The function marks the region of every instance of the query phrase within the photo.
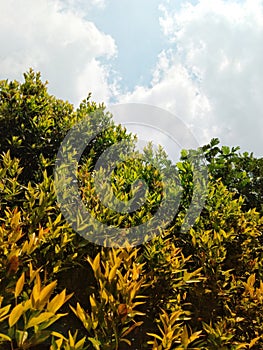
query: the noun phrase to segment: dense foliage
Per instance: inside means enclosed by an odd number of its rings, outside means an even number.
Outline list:
[[[134,147],[136,138],[120,126],[114,124],[110,115],[105,112],[105,106],[90,101],[90,95],[75,111],[71,104],[49,95],[46,84],[41,81],[40,74],[29,70],[23,83],[4,81],[0,82],[0,282],[0,349],[135,349],[186,349],[229,350],[246,349],[259,350],[263,348],[263,305],[262,198],[263,160],[246,153],[238,154],[238,148],[220,147],[217,139],[202,147],[209,171],[209,181],[205,206],[191,229],[185,232],[181,229],[193,192],[193,170],[188,157],[190,151],[183,151],[181,159],[175,167],[161,149],[154,153],[150,146],[144,151],[150,161],[124,160],[115,170],[111,180],[115,196],[122,201],[129,200],[141,187],[131,185],[141,178],[150,186],[147,201],[136,212],[119,215],[103,208],[95,193],[94,178],[100,176],[100,170],[95,170],[96,161],[106,148],[124,139],[131,152],[137,152]],[[91,125],[107,125],[107,131],[100,133],[86,148],[78,170],[80,190],[83,201],[97,219],[123,229],[124,236],[126,228],[146,222],[157,209],[163,198],[163,186],[158,168],[165,169],[167,174],[175,173],[184,190],[179,208],[174,208],[174,220],[167,228],[137,247],[107,248],[92,243],[77,234],[66,221],[60,211],[54,187],[53,167],[60,144],[72,126],[87,116]],[[95,225],[90,229],[96,231]]]

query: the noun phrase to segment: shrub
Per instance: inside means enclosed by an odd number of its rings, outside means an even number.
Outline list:
[[[262,160],[247,154],[240,155],[237,148],[219,147],[217,138],[198,150],[183,150],[180,162],[172,165],[161,148],[155,153],[150,145],[143,150],[144,159],[138,157],[141,153],[135,149],[136,138],[120,126],[116,126],[103,106],[90,101],[90,94],[75,111],[73,106],[48,94],[47,83],[43,83],[39,74],[29,70],[23,83],[2,81],[0,85],[0,221],[0,339],[2,349],[116,349],[207,349],[224,350],[244,349],[261,350],[263,345],[262,324],[263,305],[262,230],[261,202]],[[84,229],[99,235],[96,219],[122,229],[123,235],[113,238],[114,247],[106,248],[90,242],[76,233],[62,215],[56,197],[53,174],[54,162],[61,142],[74,124],[85,119],[88,134],[107,125],[107,130],[99,133],[86,148],[78,166],[79,195],[96,220],[84,224]],[[119,201],[138,200],[138,209],[130,213],[119,213],[102,204],[96,192],[95,179],[105,189],[104,179],[110,167],[96,169],[96,162],[106,148],[123,140],[130,155],[137,156],[131,160],[123,154],[120,162],[108,178],[113,190],[108,199],[111,204],[116,197]],[[135,248],[127,244],[126,229],[147,222],[155,213],[164,198],[164,189],[160,168],[168,177],[168,192],[176,198],[182,195],[179,211],[171,201],[170,209],[175,219],[164,229],[154,231],[151,240],[132,237],[141,243]],[[194,183],[193,168],[187,157],[201,151],[205,152],[210,176],[207,192],[202,192],[202,183]],[[190,230],[183,229],[196,184],[198,196],[207,196],[203,210]],[[141,179],[148,185],[147,200],[142,204],[139,199]],[[147,238],[147,226],[138,234]],[[162,223],[168,223],[165,216]]]

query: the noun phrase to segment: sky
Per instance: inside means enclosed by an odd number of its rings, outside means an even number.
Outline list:
[[[200,145],[206,144],[214,137],[218,137],[223,145],[240,146],[242,151],[252,152],[259,157],[263,156],[263,9],[263,0],[197,0],[193,1],[177,0],[14,0],[0,0],[0,79],[23,80],[23,75],[30,67],[41,72],[43,80],[49,80],[49,92],[72,103],[76,106],[92,92],[92,100],[105,103],[107,107],[114,104],[135,103],[142,103],[162,108],[182,120],[192,133]],[[150,131],[144,130],[144,135],[151,135]]]

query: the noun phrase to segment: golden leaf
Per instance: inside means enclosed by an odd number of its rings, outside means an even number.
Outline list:
[[[17,298],[19,296],[23,289],[25,280],[25,274],[24,271],[18,280],[16,284],[15,291],[15,298]]]
[[[19,319],[23,313],[24,312],[24,308],[22,304],[19,304],[14,307],[14,308],[11,312],[9,316],[9,321],[8,319],[9,325],[9,327],[11,327],[15,324],[16,324]]]

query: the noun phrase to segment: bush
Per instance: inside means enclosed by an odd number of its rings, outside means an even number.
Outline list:
[[[154,153],[150,145],[143,151],[147,160],[124,158],[115,169],[110,180],[114,194],[119,200],[130,200],[140,189],[140,178],[149,185],[147,201],[133,213],[119,214],[103,206],[96,194],[94,179],[103,179],[106,169],[95,169],[96,162],[105,149],[124,139],[131,154],[140,154],[134,149],[136,138],[120,126],[116,126],[102,104],[98,106],[88,98],[75,111],[73,106],[48,94],[47,84],[42,82],[39,74],[31,70],[24,75],[25,83],[2,81],[0,85],[0,145],[1,149],[0,172],[0,349],[128,349],[231,349],[245,349],[260,350],[263,346],[262,324],[263,306],[263,291],[261,191],[262,160],[247,154],[237,154],[237,148],[219,147],[217,139],[202,148],[206,155],[210,175],[206,203],[194,226],[188,231],[181,230],[193,193],[193,171],[186,155],[194,150],[183,151],[180,163],[171,165],[162,149]],[[84,203],[96,219],[123,229],[123,237],[115,237],[116,247],[106,248],[92,243],[77,234],[65,220],[58,206],[53,177],[53,168],[60,143],[73,125],[87,117],[88,128],[105,126],[109,128],[100,134],[86,147],[78,168],[79,189]],[[120,249],[117,244],[125,242],[125,229],[148,221],[156,211],[163,199],[163,186],[159,168],[164,170],[170,182],[170,191],[176,196],[180,194],[179,181],[184,189],[178,212],[171,206],[175,218],[169,226],[135,248],[128,244]],[[97,234],[96,220],[87,227]],[[175,176],[176,184],[171,181]]]

